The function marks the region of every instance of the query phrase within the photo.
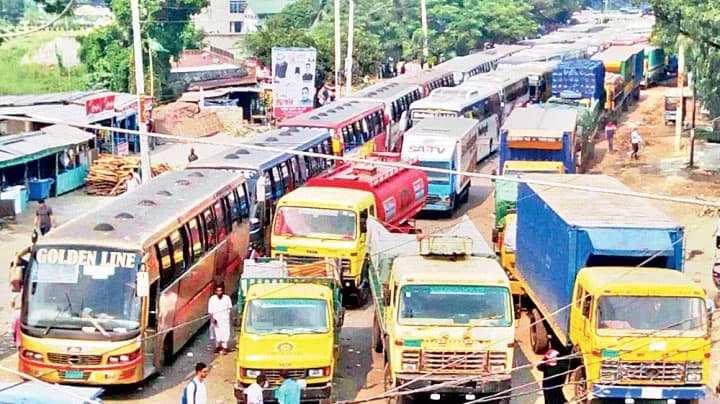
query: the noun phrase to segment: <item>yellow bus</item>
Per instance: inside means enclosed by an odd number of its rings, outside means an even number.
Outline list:
[[[145,379],[166,363],[206,322],[207,302],[213,291],[213,282],[223,280],[231,297],[237,291],[242,265],[249,244],[248,193],[243,174],[222,170],[198,170],[165,173],[134,190],[119,197],[100,209],[77,218],[49,233],[38,242],[23,281],[19,362],[20,371],[51,382],[96,385],[129,384]]]

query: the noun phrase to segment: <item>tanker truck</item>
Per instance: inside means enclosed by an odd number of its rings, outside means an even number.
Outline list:
[[[684,229],[644,199],[615,194],[609,194],[522,183],[519,187],[517,204],[516,273],[529,299],[523,299],[531,323],[530,338],[532,350],[540,355],[550,347],[570,355],[569,382],[574,388],[575,402],[595,402],[599,400],[622,400],[630,402],[695,403],[704,396],[710,370],[710,330],[706,292],[682,272]],[[543,174],[523,176],[527,180],[563,183],[606,190],[629,191],[621,182],[607,175],[564,175]]]
[[[367,218],[373,216],[393,232],[414,232],[413,217],[424,207],[428,190],[428,177],[422,170],[377,165],[372,162],[391,161],[400,161],[400,153],[374,153],[364,163],[347,163],[324,175],[310,179],[306,185],[287,194],[278,201],[270,239],[272,257],[283,256],[289,265],[304,264],[328,257],[339,259],[340,263],[344,301],[357,306],[363,305],[369,294],[367,272]]]

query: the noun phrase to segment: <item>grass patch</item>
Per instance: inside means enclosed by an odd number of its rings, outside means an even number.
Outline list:
[[[88,86],[88,76],[84,66],[80,65],[75,67],[65,69],[61,71],[58,66],[51,66],[21,63],[26,54],[30,58],[46,43],[62,35],[73,34],[66,32],[49,32],[39,32],[11,39],[0,45],[0,67],[2,71],[0,75],[0,94],[33,94],[79,90],[85,90]]]

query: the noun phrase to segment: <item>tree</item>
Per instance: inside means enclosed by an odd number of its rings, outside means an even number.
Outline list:
[[[0,0],[0,19],[4,20],[9,23],[13,25],[18,23],[22,17],[24,13],[25,5],[23,0]]]
[[[148,66],[151,53],[155,76],[155,91],[159,99],[166,99],[174,96],[165,86],[170,70],[170,60],[174,57],[178,57],[184,49],[200,47],[204,35],[197,31],[191,22],[191,17],[207,5],[207,0],[146,0],[141,2],[141,33],[143,44],[144,66]],[[93,82],[96,86],[115,91],[131,91],[134,86],[133,72],[130,67],[134,65],[132,47],[131,11],[127,0],[112,0],[111,6],[116,20],[108,26],[97,28],[81,40],[80,58],[87,67]],[[159,52],[150,52],[156,43],[163,50]]]
[[[714,1],[690,0],[650,0],[651,5],[656,15],[655,40],[672,54],[677,47],[677,42],[679,35],[689,39],[687,43],[686,62],[695,77],[695,85],[697,94],[713,117],[720,116],[720,39],[720,23],[720,4]]]

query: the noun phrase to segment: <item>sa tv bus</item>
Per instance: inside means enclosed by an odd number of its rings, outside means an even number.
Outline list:
[[[132,384],[145,379],[171,360],[175,353],[206,323],[207,303],[213,292],[214,281],[224,281],[228,295],[236,293],[249,238],[248,195],[245,178],[240,174],[217,170],[189,170],[168,172],[119,197],[100,209],[77,218],[51,231],[37,243],[23,283],[19,364],[20,371],[49,382],[92,385]]]

